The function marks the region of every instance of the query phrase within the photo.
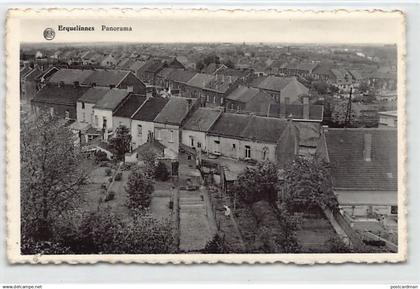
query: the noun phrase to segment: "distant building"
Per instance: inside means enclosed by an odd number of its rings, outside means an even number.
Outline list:
[[[398,115],[397,111],[387,111],[383,112],[379,112],[379,127],[390,127],[397,128],[398,124]]]
[[[310,90],[301,83],[294,77],[287,78],[287,77],[266,76],[255,79],[250,85],[251,86],[262,90],[271,96],[276,102],[281,103],[295,103],[300,101],[299,97],[303,95],[307,95]]]
[[[117,61],[114,57],[114,56],[110,54],[106,56],[101,62],[101,66],[106,67],[115,67],[117,63]]]
[[[259,89],[245,86],[239,86],[229,94],[226,96],[224,105],[228,111],[248,112],[253,113],[259,115],[268,116],[269,112],[270,105],[276,104],[276,102],[270,95]]]

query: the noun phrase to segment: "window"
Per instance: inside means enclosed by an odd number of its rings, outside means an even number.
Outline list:
[[[210,97],[211,96],[207,95],[207,102],[210,102]]]
[[[200,142],[197,142],[197,147],[199,148],[203,147],[202,146]]]
[[[170,138],[169,142],[174,142],[174,131],[172,130],[170,130]]]
[[[220,103],[222,106],[224,99],[222,96],[220,99]]]
[[[251,158],[251,150],[250,146],[246,145],[248,146],[245,146],[245,158]]]
[[[191,147],[194,147],[194,139],[191,135],[190,138]]]
[[[85,109],[85,102],[81,102],[82,109]]]
[[[218,140],[214,140],[214,150],[213,150],[215,154],[220,154],[220,141]]]
[[[137,125],[137,135],[141,140],[142,134],[142,125]]]
[[[232,149],[235,150],[236,150],[236,144],[234,142],[232,145]]]
[[[216,103],[216,96],[213,96],[213,103]]]
[[[82,112],[82,121],[85,122],[86,121],[86,117],[85,112]]]
[[[105,117],[103,117],[103,128],[106,129],[107,127],[107,118]]]
[[[396,206],[391,206],[391,214],[397,215],[398,213],[398,207]]]
[[[95,126],[98,127],[99,126],[98,121],[98,117],[96,114],[94,118],[95,118]]]

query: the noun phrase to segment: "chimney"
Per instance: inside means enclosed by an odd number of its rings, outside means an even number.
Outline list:
[[[364,136],[364,148],[363,153],[364,159],[366,162],[370,162],[371,160],[372,142],[372,134],[369,133],[365,133]]]
[[[309,97],[307,96],[303,96],[303,119],[309,119],[309,113],[310,109],[309,104]]]

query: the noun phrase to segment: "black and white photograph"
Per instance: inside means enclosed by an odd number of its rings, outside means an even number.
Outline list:
[[[219,255],[331,255],[396,254],[401,253],[401,199],[401,135],[399,71],[401,63],[398,43],[383,42],[373,43],[321,41],[217,41],[112,41],[60,41],[60,35],[99,33],[135,33],[136,28],[126,24],[89,25],[81,21],[76,25],[46,25],[38,36],[42,41],[27,41],[23,38],[19,44],[19,142],[19,192],[19,252],[21,256],[76,255],[210,255],[217,259]]]

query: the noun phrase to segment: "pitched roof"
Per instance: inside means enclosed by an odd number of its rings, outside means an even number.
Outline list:
[[[168,102],[163,108],[159,114],[158,114],[153,122],[169,124],[180,125],[187,115],[190,110],[192,106],[197,100],[192,98],[176,97],[171,97]]]
[[[219,93],[226,93],[235,83],[238,79],[238,77],[234,76],[233,76],[216,75],[216,76],[206,83],[204,87],[205,89],[215,91]]]
[[[146,100],[146,96],[141,96],[137,94],[131,94],[119,105],[113,114],[113,116],[119,117],[130,118],[137,110]]]
[[[23,67],[20,71],[20,78],[23,79],[23,77],[24,77],[33,70],[31,69],[33,68],[27,67]]]
[[[251,86],[263,89],[275,91],[279,91],[283,90],[286,86],[293,82],[298,80],[294,77],[281,77],[273,76],[269,76],[261,77],[254,80],[251,84]]]
[[[157,75],[162,78],[167,79],[168,79],[169,76],[173,73],[178,70],[182,70],[178,68],[174,68],[168,67],[167,68],[163,68]]]
[[[76,105],[77,101],[89,88],[87,87],[79,87],[81,86],[76,87],[72,85],[63,86],[61,87],[53,85],[47,85],[40,90],[34,97],[32,101],[36,102],[52,104]]]
[[[111,88],[105,87],[93,87],[91,88],[90,88],[80,97],[78,101],[83,102],[91,103],[94,104],[102,98],[110,89]]]
[[[186,83],[197,74],[196,72],[185,70],[176,70],[168,76],[168,79],[172,81],[182,83]]]
[[[163,68],[164,64],[161,60],[157,59],[150,59],[139,68],[140,70],[145,72],[156,73],[161,69]]]
[[[24,76],[24,79],[27,81],[32,81],[38,79],[38,77],[42,75],[43,73],[44,75],[44,71],[39,70],[41,69],[36,68],[32,70]]]
[[[85,79],[89,77],[93,72],[93,70],[70,69],[69,69],[60,69],[60,70],[53,74],[53,75],[49,80],[50,83],[59,83],[63,82],[65,84],[72,84],[75,82],[83,83]]]
[[[115,88],[111,89],[97,101],[94,107],[94,108],[99,109],[115,110],[117,107],[121,102],[130,92],[124,89],[120,89]]]
[[[96,86],[108,86],[112,85],[116,86],[117,85],[126,77],[129,72],[120,70],[95,70],[86,78],[82,81],[83,84],[88,85],[96,84]]]
[[[287,125],[287,120],[283,119],[273,118],[264,117],[252,116],[248,123],[247,127],[245,129],[241,134],[241,137],[248,139],[272,143],[277,143],[277,142]]]
[[[255,95],[259,93],[260,90],[256,88],[249,87],[243,86],[239,86],[228,95],[227,95],[226,99],[246,103],[252,99]]]
[[[204,89],[208,82],[210,82],[215,76],[213,75],[200,73],[196,73],[187,83],[187,85],[198,88]]]
[[[283,119],[265,117],[261,117],[253,115],[249,115],[229,113],[223,113],[209,131],[209,134],[235,138],[248,139],[254,141],[258,141],[272,143],[277,143],[277,142],[287,125],[287,121]]]
[[[142,61],[135,61],[134,64],[133,62],[129,68],[130,70],[135,71],[139,70],[146,62]]]
[[[398,170],[397,160],[398,150],[396,129],[364,128],[362,129],[329,129],[325,132],[325,136],[334,188],[342,188],[368,190],[397,190]],[[365,161],[364,156],[364,139],[366,134],[371,134],[371,161]]]
[[[142,121],[153,122],[153,121],[169,100],[167,98],[157,97],[152,97],[148,99],[136,113],[132,118],[134,120],[138,120]]]
[[[192,130],[196,131],[207,132],[218,118],[221,114],[220,110],[211,109],[202,107],[204,108],[200,108],[194,112],[188,120],[183,127],[183,129],[188,130]]]
[[[117,67],[121,69],[126,69],[126,70],[130,69],[130,68],[133,64],[130,58],[121,58],[117,64]]]
[[[240,137],[242,132],[246,127],[251,116],[249,115],[241,114],[227,113],[223,113],[213,126],[208,132],[213,135],[217,135],[229,137]]]

